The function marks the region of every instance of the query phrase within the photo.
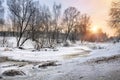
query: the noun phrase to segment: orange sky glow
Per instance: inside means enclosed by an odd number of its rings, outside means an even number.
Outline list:
[[[86,14],[90,15],[92,24],[91,27],[97,27],[102,29],[104,33],[105,31],[109,36],[113,36],[115,33],[115,31],[109,27],[108,23],[109,19],[109,15],[111,4],[112,1],[116,1],[117,0],[40,0],[40,2],[42,5],[45,4],[52,7],[52,6],[54,2],[59,3],[61,3],[62,7],[62,11],[63,11],[67,8],[71,6],[76,7],[82,14],[84,13],[88,13]]]
[[[93,26],[94,27],[102,28],[103,32],[106,32],[109,36],[113,36],[115,33],[115,31],[109,27],[108,23],[109,17],[109,13],[111,5],[111,2],[114,0],[74,0],[69,2],[68,0],[69,3],[67,4],[72,5],[79,9],[82,13],[86,13],[91,16],[92,23],[91,28]],[[96,29],[98,28],[94,28]]]
[[[76,7],[80,12],[81,10],[81,13],[86,13],[91,16],[92,23],[91,27],[94,26],[99,27],[97,28],[102,28],[103,32],[106,32],[109,36],[113,36],[115,33],[115,31],[109,27],[108,23],[109,19],[109,15],[111,4],[112,1],[116,1],[118,0],[45,0],[43,1],[45,4],[52,5],[53,2],[61,3],[62,4],[62,8],[65,9],[70,6]]]

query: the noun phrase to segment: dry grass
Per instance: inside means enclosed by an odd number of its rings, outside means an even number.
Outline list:
[[[90,63],[95,63],[99,64],[105,62],[110,62],[118,60],[120,60],[120,55],[113,55],[115,56],[107,57],[103,57],[95,59],[92,59],[88,61],[86,62],[89,63],[92,64]]]

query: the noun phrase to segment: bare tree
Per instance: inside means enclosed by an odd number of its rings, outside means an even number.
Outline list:
[[[49,46],[49,41],[50,37],[49,39],[49,33],[51,25],[51,13],[49,9],[50,8],[44,5],[42,8],[41,20],[43,21],[41,21],[42,23],[41,27],[42,25],[42,29],[41,29],[43,34],[42,39],[41,41],[42,45],[45,45]]]
[[[67,8],[64,12],[63,23],[64,21],[66,28],[65,26],[66,30],[66,34],[65,41],[67,40],[71,32],[74,28],[76,26],[77,20],[78,15],[79,17],[80,12],[74,7],[71,7]]]
[[[86,15],[88,14],[85,14],[81,15],[81,17],[78,29],[76,30],[80,30],[78,32],[81,36],[79,37],[84,38],[85,37],[88,31],[88,29],[90,26],[91,25],[90,16]]]
[[[110,15],[110,19],[109,24],[112,28],[116,28],[118,31],[119,36],[120,34],[120,1],[118,1],[114,2],[116,1],[112,2],[112,6],[110,10],[110,14],[108,15]]]
[[[50,34],[51,20],[51,13],[48,6],[44,5],[45,6],[41,6],[37,8],[35,14],[32,16],[30,26],[32,27],[30,29],[32,33],[31,32],[32,37],[31,35],[33,41],[34,40],[36,43],[36,49],[39,50],[41,48],[45,47],[49,47],[49,42],[50,44],[49,40],[50,42],[49,38],[50,40],[50,36],[49,32]]]
[[[40,13],[41,15],[40,11],[40,7],[41,7],[39,3],[39,2],[34,3],[36,4],[35,7],[36,8],[35,11],[31,17],[29,25],[30,26],[29,35],[28,36],[33,40],[31,41],[35,41],[39,38],[39,34],[41,25],[41,20]],[[38,5],[39,5],[39,6],[38,7]]]
[[[9,8],[10,11],[12,16],[14,16],[14,18],[16,21],[16,25],[15,25],[17,30],[19,34],[17,40],[17,47],[18,47],[22,46],[27,39],[30,39],[28,38],[26,39],[21,43],[22,38],[28,29],[30,20],[35,11],[35,8],[33,7],[34,3],[32,0],[11,0],[10,4],[8,4]]]
[[[3,38],[1,42],[2,42],[2,47],[5,47],[5,45],[7,41],[6,37],[6,33],[3,31],[5,31],[4,24],[5,24],[4,17],[5,12],[4,11],[3,2],[5,1],[1,0],[0,1],[0,29],[1,29],[3,33],[1,34],[3,34]]]
[[[2,30],[4,23],[4,13],[5,15],[3,4],[4,1],[2,0],[0,0],[0,26]]]
[[[61,4],[58,4],[54,3],[53,8],[53,15],[54,13],[53,18],[53,33],[52,37],[54,41],[56,38],[56,42],[58,42],[59,35],[59,31],[60,25],[59,26],[60,22],[61,8]]]

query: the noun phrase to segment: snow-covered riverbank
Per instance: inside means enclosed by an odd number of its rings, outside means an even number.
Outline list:
[[[120,56],[120,43],[112,44],[114,43],[88,43],[86,44],[76,45],[69,47],[58,47],[57,50],[59,51],[46,50],[48,51],[37,51],[33,52],[30,50],[26,50],[12,49],[11,47],[10,51],[5,51],[4,52],[5,48],[0,48],[0,56],[3,57],[7,57],[9,58],[7,59],[12,61],[1,62],[0,65],[0,75],[1,75],[3,80],[5,79],[6,80],[120,80]],[[2,76],[2,74],[4,71],[11,70],[11,69],[16,70],[20,70],[24,72],[26,74],[23,76],[16,76],[12,77]],[[48,62],[52,62],[52,61],[56,64],[55,66],[53,65],[45,67],[39,67],[40,65],[45,63]],[[20,62],[20,61],[24,61],[25,62]]]

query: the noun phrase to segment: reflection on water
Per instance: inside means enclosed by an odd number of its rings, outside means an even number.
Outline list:
[[[72,53],[71,54],[63,55],[63,59],[69,59],[81,57],[85,57],[89,56],[90,51],[86,51],[82,52]]]

